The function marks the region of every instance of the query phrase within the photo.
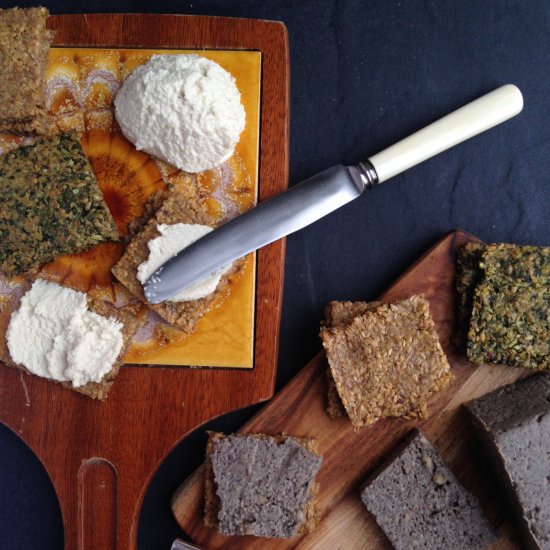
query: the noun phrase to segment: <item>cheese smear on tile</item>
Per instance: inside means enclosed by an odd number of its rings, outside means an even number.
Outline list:
[[[174,55],[153,55],[149,61],[135,69],[127,78],[115,98],[115,115],[123,133],[137,148],[165,161],[184,171],[195,173],[215,168],[232,156],[236,145],[245,126],[245,113],[234,77],[217,63],[201,56],[192,54]]]
[[[26,367],[32,374],[58,381],[69,382],[75,387],[83,386],[89,382],[99,382],[112,368],[123,346],[122,323],[112,318],[104,317],[88,309],[85,294],[38,278],[22,298],[20,308],[12,314],[7,331],[7,343],[12,361]]]
[[[149,256],[147,260],[138,266],[137,279],[143,284],[167,261],[188,246],[211,231],[211,227],[199,224],[190,224],[178,223],[176,224],[157,224],[157,231],[161,234],[148,242]],[[175,302],[184,302],[203,298],[215,291],[223,275],[230,269],[231,265],[228,265],[184,289],[169,300]]]

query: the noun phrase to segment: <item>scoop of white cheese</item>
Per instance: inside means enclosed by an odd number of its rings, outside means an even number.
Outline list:
[[[31,288],[22,298],[20,308],[12,314],[7,331],[7,342],[10,355],[13,361],[25,367],[34,374],[54,380],[71,382],[76,388],[91,382],[99,382],[111,369],[123,346],[122,324],[115,319],[103,317],[88,309],[85,294],[61,286],[57,284],[38,279],[33,284]]]
[[[187,172],[200,172],[217,167],[230,158],[245,126],[245,112],[240,100],[240,95],[232,75],[215,62],[197,55],[182,54],[178,55],[155,55],[145,64],[134,70],[126,80],[115,98],[115,115],[123,133],[139,150],[143,150]]]
[[[188,246],[211,231],[211,227],[199,224],[190,224],[179,223],[170,225],[164,224],[157,225],[157,231],[161,234],[148,242],[149,256],[147,260],[139,265],[137,272],[137,279],[143,284],[167,261]],[[171,298],[171,302],[181,302],[194,300],[202,298],[215,291],[224,273],[228,271],[231,265],[224,267],[181,291]]]

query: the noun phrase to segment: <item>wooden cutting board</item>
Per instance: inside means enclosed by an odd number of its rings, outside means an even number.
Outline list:
[[[140,507],[149,482],[162,460],[184,436],[199,425],[220,414],[269,399],[273,394],[277,357],[284,259],[284,240],[262,249],[257,255],[254,349],[254,367],[246,371],[241,370],[127,366],[122,368],[106,402],[97,402],[60,386],[0,365],[0,420],[25,441],[43,463],[55,487],[63,516],[66,548],[100,550],[135,548]],[[55,45],[145,48],[255,50],[262,53],[261,91],[260,174],[259,198],[261,202],[286,189],[288,173],[288,125],[289,79],[287,34],[283,23],[208,17],[115,14],[52,16],[48,25],[55,30]]]
[[[524,376],[524,371],[496,365],[475,367],[453,343],[455,324],[454,262],[456,247],[476,239],[470,235],[457,231],[445,237],[431,249],[383,294],[381,300],[389,302],[402,299],[416,293],[424,293],[429,302],[441,342],[451,365],[454,379],[448,389],[429,402],[429,419],[423,422],[383,419],[355,434],[347,419],[332,420],[325,412],[327,404],[326,359],[324,352],[319,353],[276,397],[241,429],[246,433],[286,433],[299,436],[311,436],[318,439],[323,463],[318,479],[321,488],[317,500],[321,517],[320,523],[312,533],[287,540],[250,537],[225,537],[204,526],[202,510],[203,476],[202,468],[196,471],[177,491],[173,499],[172,508],[177,521],[196,543],[208,549],[293,548],[323,550],[374,550],[391,549],[391,545],[364,508],[358,496],[357,488],[368,472],[415,426],[420,428],[435,445],[451,468],[468,489],[478,496],[491,522],[498,527],[502,537],[493,547],[500,550],[518,548],[505,513],[504,500],[471,432],[460,404]]]

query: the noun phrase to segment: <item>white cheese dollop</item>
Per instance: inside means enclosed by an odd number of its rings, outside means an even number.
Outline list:
[[[115,98],[115,115],[123,133],[136,147],[185,171],[196,173],[217,167],[233,155],[234,149],[245,126],[245,112],[240,100],[240,93],[236,86],[234,77],[215,62],[195,54],[155,55],[145,64],[135,69],[126,80]]]
[[[143,284],[167,261],[188,246],[211,231],[211,227],[199,224],[190,224],[178,223],[176,224],[157,224],[157,231],[161,234],[148,242],[149,256],[147,260],[139,265],[137,272],[137,279]],[[230,269],[231,265],[224,267],[181,291],[169,300],[173,302],[184,302],[203,298],[215,291],[223,275]]]
[[[122,323],[115,319],[103,317],[88,309],[85,294],[38,278],[22,298],[20,308],[12,314],[7,331],[7,345],[13,361],[27,368],[30,372],[39,376],[59,381],[70,382],[76,387],[82,386],[90,382],[99,382],[112,368],[123,346]]]

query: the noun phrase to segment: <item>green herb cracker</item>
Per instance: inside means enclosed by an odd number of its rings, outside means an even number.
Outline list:
[[[487,362],[534,369],[550,369],[550,290],[548,286],[530,284],[519,280],[510,283],[500,284],[490,279],[479,284],[475,292],[467,348],[468,360],[479,364]]]
[[[51,260],[56,256],[84,251],[104,241],[116,240],[118,235],[115,223],[104,200],[97,182],[78,139],[70,134],[38,140],[34,145],[23,147],[0,157],[0,239],[2,243],[0,250],[0,267],[7,275],[20,274]]]

